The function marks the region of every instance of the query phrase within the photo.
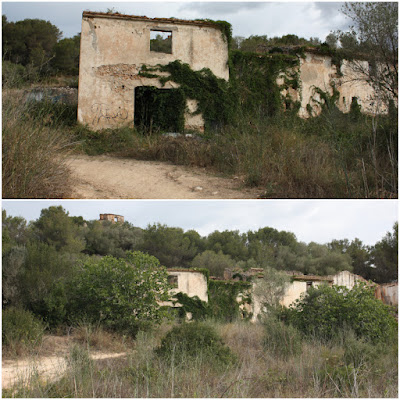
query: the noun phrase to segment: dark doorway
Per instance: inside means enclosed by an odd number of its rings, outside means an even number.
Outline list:
[[[184,125],[185,98],[182,89],[159,89],[155,87],[147,86],[135,87],[135,99],[134,122],[135,128],[140,132],[144,134],[148,134],[164,132],[183,132]]]

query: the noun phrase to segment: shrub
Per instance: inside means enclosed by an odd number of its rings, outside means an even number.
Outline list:
[[[217,333],[215,329],[210,325],[204,322],[195,322],[191,323],[184,323],[173,328],[162,340],[160,347],[156,349],[156,354],[169,361],[181,364],[186,360],[192,360],[198,357],[203,357],[204,360],[208,360],[218,364],[227,365],[235,362],[236,358],[228,347],[224,344],[222,339]]]
[[[2,341],[3,345],[7,346],[18,352],[19,347],[26,348],[36,347],[41,343],[44,330],[44,324],[30,312],[22,309],[12,307],[2,311]]]
[[[302,339],[301,334],[293,325],[287,325],[281,321],[279,321],[272,317],[269,317],[265,323],[265,334],[263,344],[264,348],[276,355],[282,357],[283,359],[300,354],[302,349]]]
[[[291,322],[300,330],[308,335],[313,334],[325,339],[329,339],[336,335],[341,330],[348,328],[352,329],[358,337],[362,337],[375,343],[390,340],[397,336],[397,322],[390,312],[390,308],[374,297],[374,288],[359,283],[350,290],[344,287],[323,285],[318,288],[312,288],[292,306],[288,315]]]
[[[19,64],[15,64],[9,61],[2,61],[2,84],[3,88],[16,88],[20,87],[25,83],[27,78],[26,73],[26,69],[23,65]]]
[[[155,257],[139,252],[127,252],[126,258],[118,259],[108,256],[98,260],[91,260],[84,265],[79,273],[68,282],[69,304],[69,318],[74,321],[85,321],[89,323],[101,322],[108,328],[118,331],[125,331],[134,336],[139,328],[154,323],[160,322],[166,314],[158,303],[169,299],[167,277],[167,273]]]

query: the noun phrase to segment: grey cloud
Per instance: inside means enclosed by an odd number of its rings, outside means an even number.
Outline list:
[[[261,2],[197,2],[193,3],[183,3],[179,9],[181,11],[188,11],[197,12],[201,14],[207,13],[209,15],[221,16],[225,16],[235,14],[242,11],[254,10],[259,9],[265,7],[265,3]]]
[[[321,12],[321,19],[328,22],[333,20],[340,24],[334,29],[346,30],[349,26],[349,21],[345,15],[343,14],[341,10],[345,3],[343,2],[315,2],[314,7]]]

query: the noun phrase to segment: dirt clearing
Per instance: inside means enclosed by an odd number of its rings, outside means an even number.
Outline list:
[[[262,191],[253,189],[243,188],[243,182],[238,178],[229,179],[210,175],[203,169],[191,167],[179,166],[163,162],[153,161],[142,161],[129,158],[122,158],[105,155],[98,156],[74,155],[69,158],[68,164],[72,172],[72,192],[70,198],[81,199],[175,199],[245,199],[258,198]]]
[[[61,377],[68,367],[67,356],[74,342],[68,337],[59,337],[47,335],[44,339],[44,349],[42,349],[40,356],[10,358],[2,357],[2,388],[7,389],[12,387],[16,384],[22,382],[28,385],[32,377],[40,376],[40,378],[48,382],[55,380]],[[99,360],[124,357],[128,354],[125,352],[116,352],[94,350],[90,352],[90,357],[94,360]]]

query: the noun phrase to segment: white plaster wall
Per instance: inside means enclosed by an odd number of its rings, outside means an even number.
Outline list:
[[[337,286],[344,286],[349,289],[352,289],[357,282],[366,282],[366,280],[359,276],[352,273],[348,271],[342,271],[332,277],[333,279],[333,284]]]
[[[301,297],[301,295],[307,291],[307,282],[302,280],[295,280],[292,282],[288,283],[285,293],[279,303],[283,306],[288,307],[295,301]],[[262,311],[262,298],[253,293],[257,293],[256,287],[257,285],[257,281],[254,281],[252,287],[252,311],[253,315],[251,321],[256,322],[259,316]],[[326,281],[312,281],[313,287],[317,287],[322,284],[326,283]]]
[[[162,88],[157,79],[145,78],[137,75],[142,65],[153,66],[159,64],[164,65],[176,60],[189,64],[193,70],[208,68],[218,77],[229,80],[228,57],[227,45],[219,29],[206,26],[187,25],[159,22],[149,20],[145,21],[102,17],[84,16],[82,20],[78,105],[78,121],[94,129],[101,129],[133,124],[134,114],[134,89],[138,86],[153,86]],[[150,30],[158,29],[172,32],[172,54],[150,51]],[[178,85],[169,83],[164,88],[178,87]]]
[[[191,297],[198,296],[200,300],[208,302],[208,295],[207,280],[204,274],[199,272],[185,271],[168,271],[168,275],[178,276],[178,288],[171,290],[171,294],[181,292],[186,294]]]

